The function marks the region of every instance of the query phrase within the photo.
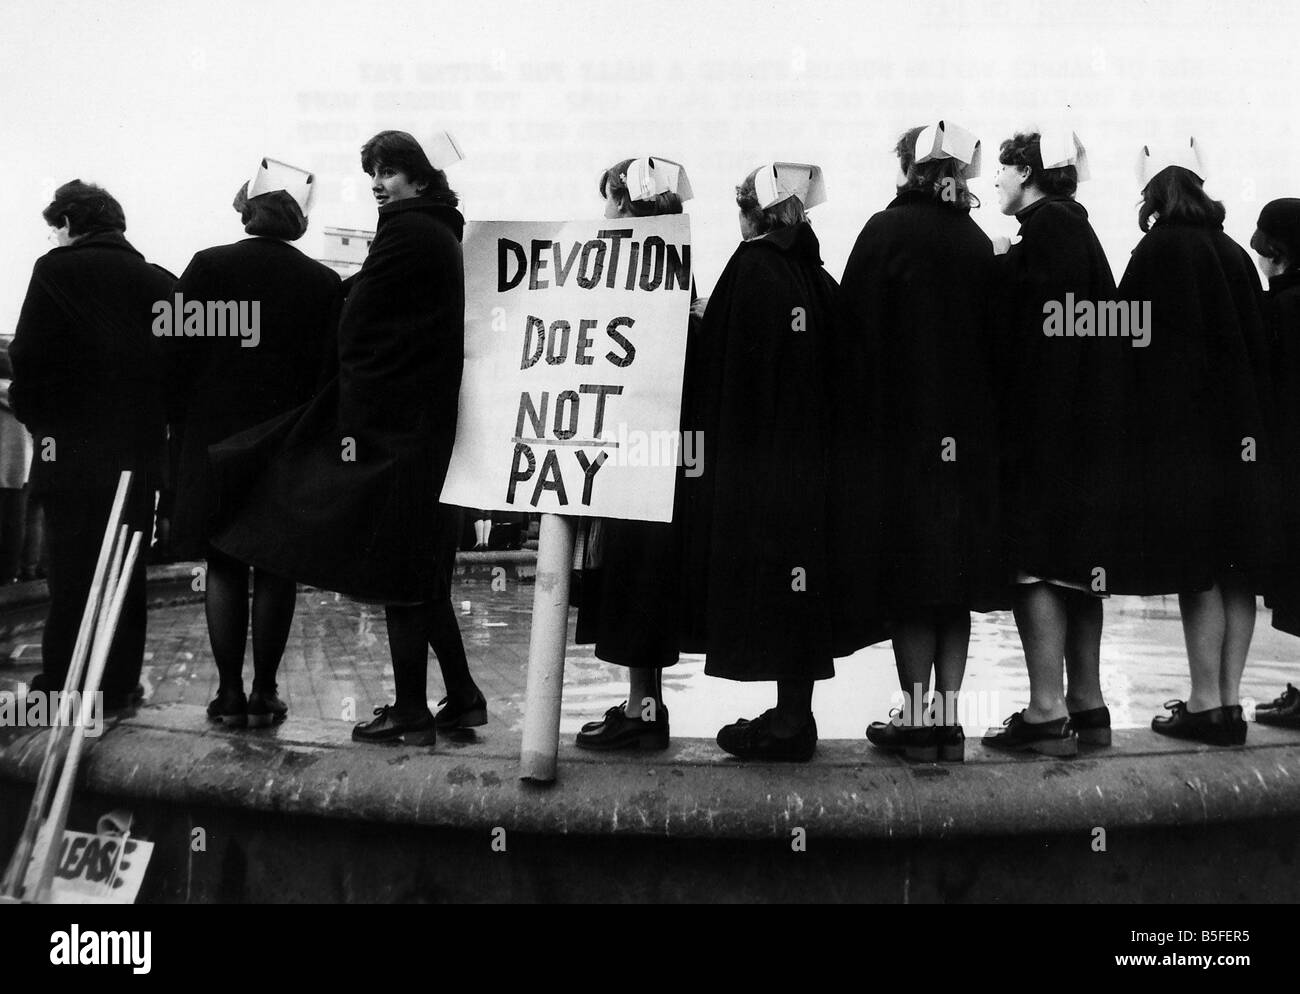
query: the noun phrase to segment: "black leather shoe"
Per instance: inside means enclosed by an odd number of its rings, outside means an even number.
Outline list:
[[[451,706],[448,696],[441,699],[436,717],[436,727],[441,730],[449,730],[479,727],[487,724],[486,701],[482,693],[476,691],[474,699],[465,706]]]
[[[1288,682],[1285,692],[1272,702],[1257,706],[1255,713],[1256,723],[1277,727],[1300,728],[1300,691]]]
[[[810,713],[807,721],[796,735],[789,737],[779,737],[772,731],[772,720],[775,715],[775,709],[769,709],[753,720],[740,719],[736,722],[721,729],[717,736],[717,743],[723,750],[740,759],[753,760],[806,762],[814,756],[817,740],[816,720]]]
[[[630,717],[622,704],[609,709],[601,721],[585,723],[576,737],[575,744],[581,748],[595,750],[639,749],[656,751],[668,748],[670,740],[669,710],[662,704],[658,705],[655,721],[642,720],[639,713]]]
[[[1231,745],[1244,745],[1247,738],[1247,723],[1244,718],[1243,710],[1240,705],[1223,706],[1221,709],[1228,738]]]
[[[237,689],[219,691],[217,697],[207,706],[207,717],[228,727],[244,727],[247,723],[247,711],[248,701],[241,687]]]
[[[394,705],[384,705],[374,709],[375,719],[357,724],[352,731],[352,740],[365,743],[420,745],[433,745],[436,741],[436,718],[426,707],[421,709],[421,713],[410,715],[399,713]]]
[[[1076,757],[1078,750],[1078,740],[1069,716],[1043,723],[1032,723],[1025,720],[1022,711],[1013,714],[1005,720],[1001,729],[990,729],[982,738],[982,744],[989,748],[1013,751],[1031,751],[1060,758]]]
[[[1111,717],[1108,707],[1103,706],[1098,708],[1070,712],[1069,716],[1076,733],[1080,745],[1110,746],[1112,742]]]
[[[963,728],[959,723],[949,726],[938,725],[934,726],[935,737],[938,750],[937,761],[951,763],[964,762],[965,737]]]
[[[871,744],[882,751],[903,755],[909,759],[922,762],[937,762],[940,747],[932,725],[908,726],[901,724],[901,710],[896,708],[891,711],[889,720],[873,722],[866,728],[866,737]]]
[[[1169,716],[1156,716],[1151,723],[1154,732],[1170,737],[1201,742],[1206,744],[1223,746],[1232,745],[1236,733],[1230,726],[1223,708],[1215,708],[1200,712],[1187,711],[1186,702],[1174,700],[1165,703],[1165,708],[1171,712]]]
[[[250,727],[266,727],[284,721],[287,716],[287,706],[278,696],[275,689],[265,690],[254,687],[248,698],[247,713],[247,722]]]

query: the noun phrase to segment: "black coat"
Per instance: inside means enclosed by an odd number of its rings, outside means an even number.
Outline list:
[[[1279,445],[1279,478],[1284,499],[1281,503],[1276,546],[1279,561],[1276,577],[1269,591],[1268,604],[1273,608],[1272,623],[1276,629],[1300,636],[1300,270],[1293,270],[1270,279],[1266,305],[1273,359],[1272,365]]]
[[[583,572],[575,639],[576,644],[594,643],[594,654],[602,660],[624,666],[659,668],[678,662],[680,631],[689,610],[683,603],[684,590],[681,581],[684,527],[691,489],[679,456],[672,521],[666,523],[603,518],[601,566]],[[701,320],[693,315],[689,320],[684,368],[680,423],[683,432],[696,425],[701,354]]]
[[[703,474],[682,479],[683,595],[690,612],[684,620],[685,650],[707,652],[707,674],[737,680],[824,679],[834,675],[833,659],[865,644],[844,621],[854,621],[851,576],[842,539],[846,517],[831,479],[840,426],[846,424],[838,404],[856,388],[840,361],[841,335],[837,322],[835,281],[822,269],[818,239],[807,222],[740,244],[719,279],[706,311],[701,341],[700,372],[689,406],[703,441]]]
[[[1117,290],[1108,261],[1082,206],[1068,197],[1046,197],[1018,213],[1020,241],[997,261],[1004,296],[998,323],[1000,362],[1001,449],[1003,456],[1003,504],[1008,567],[1036,576],[1092,584],[1094,568],[1112,568],[1121,538],[1122,466],[1125,391],[1133,348],[1130,339],[1114,337],[1049,337],[1044,333],[1045,303],[1067,304],[1067,293],[1076,301],[1113,302]]]
[[[1119,288],[1121,299],[1151,303],[1151,344],[1132,351],[1132,395],[1127,416],[1132,429],[1124,473],[1132,512],[1125,531],[1133,538],[1111,590],[1121,593],[1156,594],[1207,590],[1226,567],[1242,569],[1258,586],[1273,559],[1276,451],[1270,431],[1271,391],[1261,283],[1250,257],[1218,227],[1157,222],[1135,248]],[[1254,460],[1245,459],[1247,439],[1254,441]]]
[[[164,338],[169,421],[182,435],[171,536],[174,553],[186,559],[206,556],[213,502],[207,448],[218,442],[282,414],[308,401],[319,387],[327,352],[336,349],[335,333],[341,296],[339,275],[289,244],[275,238],[257,237],[197,252],[174,289],[186,301],[256,301],[259,305],[259,338],[255,346],[244,346],[238,337]]]
[[[175,277],[146,261],[117,231],[85,235],[69,246],[52,249],[36,262],[10,351],[14,371],[11,398],[15,414],[31,430],[36,446],[31,477],[33,492],[113,489],[122,470],[131,470],[156,480],[161,472],[165,440],[156,346],[152,330],[154,303],[167,298]]]
[[[867,349],[862,389],[869,401],[868,421],[857,445],[855,472],[849,483],[867,523],[868,561],[881,607],[894,617],[915,608],[947,605],[986,611],[1006,603],[1008,592],[1000,555],[998,469],[992,317],[995,263],[991,243],[965,210],[918,192],[904,192],[865,224],[846,266],[840,291],[847,326]]]
[[[463,351],[464,288],[460,241],[464,221],[458,211],[425,197],[381,206],[375,240],[344,304],[338,331],[338,376],[309,404],[211,449],[218,486],[218,527],[211,544],[232,557],[277,574],[367,600],[408,603],[447,596],[460,516],[438,503],[454,440]]]

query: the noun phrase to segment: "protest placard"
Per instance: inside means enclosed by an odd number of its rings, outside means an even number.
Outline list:
[[[443,502],[477,508],[663,521],[671,521],[688,312],[692,295],[689,218],[679,216],[556,222],[471,222],[465,235],[465,354],[455,447],[442,494]]]

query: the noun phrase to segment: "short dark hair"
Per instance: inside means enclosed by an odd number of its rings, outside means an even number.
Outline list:
[[[233,202],[234,209],[239,212],[246,233],[250,235],[277,238],[289,241],[297,240],[307,231],[308,222],[297,203],[287,191],[274,191],[247,199],[247,182],[238,191]]]
[[[906,130],[896,142],[894,150],[906,179],[899,191],[919,191],[929,194],[937,201],[957,207],[966,208],[978,206],[979,200],[968,189],[964,164],[953,158],[932,159],[924,163],[916,163],[915,158],[916,139],[925,128],[918,126]],[[945,189],[953,190],[953,196],[945,196]]]
[[[125,232],[126,224],[123,209],[116,199],[101,187],[74,179],[56,189],[52,202],[41,213],[46,223],[52,227],[61,227],[61,221],[66,218],[70,236],[80,236],[105,231]]]
[[[451,206],[459,206],[458,195],[450,188],[445,172],[433,166],[417,140],[409,133],[387,129],[375,135],[364,144],[361,150],[361,166],[368,175],[377,167],[386,167],[405,173],[413,183],[426,185],[424,194]]]
[[[1249,242],[1251,249],[1264,258],[1274,261],[1285,260],[1288,269],[1300,267],[1300,246],[1288,244],[1275,235],[1270,235],[1257,228]]]
[[[1202,180],[1189,170],[1180,166],[1168,166],[1152,177],[1143,191],[1143,202],[1139,210],[1139,227],[1144,232],[1149,232],[1153,215],[1161,222],[1175,222],[1203,226],[1221,227],[1226,217],[1226,209],[1222,203],[1211,199],[1204,191]]]
[[[626,159],[617,163],[601,174],[598,184],[599,193],[603,199],[608,194],[615,197],[621,210],[628,212],[638,217],[682,214],[683,205],[679,195],[670,191],[659,194],[649,201],[631,199],[626,183],[625,177],[628,168],[635,159]]]
[[[1041,155],[1040,134],[1036,132],[1018,133],[1000,145],[999,162],[1004,165],[1030,168],[1030,181],[1046,195],[1063,196],[1074,196],[1078,186],[1078,174],[1076,166],[1072,164],[1048,169],[1043,167]]]
[[[736,187],[736,203],[748,219],[758,235],[764,235],[772,231],[795,226],[808,220],[804,206],[798,196],[791,196],[780,202],[765,209],[760,207],[756,192],[755,178],[757,169],[747,176],[741,185]]]
[[[1300,269],[1300,198],[1283,198],[1269,202],[1261,211],[1255,231],[1250,241],[1250,247],[1261,256],[1275,262],[1284,261],[1288,271]]]

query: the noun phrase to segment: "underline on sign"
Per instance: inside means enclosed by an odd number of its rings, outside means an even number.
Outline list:
[[[619,443],[615,441],[597,440],[576,440],[544,439],[515,437],[512,441],[517,444],[554,446],[559,445],[568,445],[588,447],[619,447]]]

